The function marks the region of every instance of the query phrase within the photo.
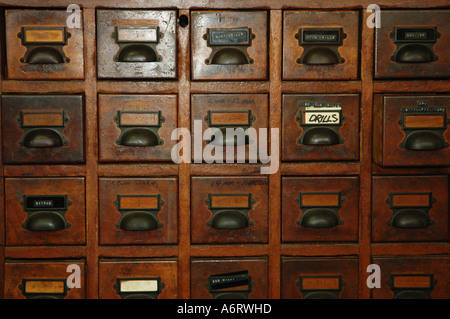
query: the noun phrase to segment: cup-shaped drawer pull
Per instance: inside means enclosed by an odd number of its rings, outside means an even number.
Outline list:
[[[72,201],[68,200],[68,195],[24,195],[21,204],[28,216],[22,226],[24,228],[31,231],[56,231],[70,228],[71,224],[66,221],[65,214]]]
[[[251,110],[239,110],[233,111],[229,110],[219,111],[213,111],[209,110],[207,115],[204,120],[205,120],[209,128],[213,129],[212,137],[206,143],[219,146],[239,146],[252,144],[253,140],[250,136],[247,131],[252,125],[252,123],[255,119],[255,116],[253,116]]]
[[[212,213],[212,216],[206,225],[213,228],[220,229],[238,229],[250,227],[254,225],[253,221],[251,221],[248,215],[249,211],[252,209],[252,205],[256,202],[252,197],[250,193],[241,193],[229,194],[223,193],[221,194],[208,194],[208,197],[205,202]]]
[[[437,61],[438,57],[435,55],[433,47],[440,35],[437,31],[436,27],[413,27],[394,27],[393,31],[390,35],[397,47],[397,48],[394,54],[391,58],[392,61],[399,63],[424,63]]]
[[[68,39],[71,35],[66,29],[65,27],[22,27],[21,31],[17,36],[21,39],[22,45],[26,47],[27,49],[24,56],[20,58],[20,62],[32,64],[53,64],[66,63],[70,62],[70,58],[67,58],[62,48],[67,45]]]
[[[344,224],[344,221],[340,217],[338,212],[345,199],[341,197],[341,192],[301,192],[296,200],[299,207],[302,211],[302,215],[297,221],[297,225],[301,227],[318,228],[327,228],[339,226]]]
[[[252,290],[255,284],[252,279],[247,270],[243,270],[245,271],[241,271],[219,274],[211,275],[208,279],[206,285],[213,299],[248,299],[249,294]]]
[[[434,224],[434,221],[430,218],[429,212],[436,200],[432,196],[431,192],[427,193],[390,193],[388,198],[386,201],[393,213],[389,221],[387,222],[390,226],[398,228],[425,228]]]
[[[252,40],[256,38],[249,27],[240,27],[238,28],[207,28],[207,30],[203,37],[207,42],[207,46],[211,48],[212,51],[210,55],[205,61],[206,64],[229,65],[241,65],[254,63],[253,59],[249,57],[247,50],[252,44]]]
[[[117,278],[116,282],[113,286],[117,293],[123,299],[157,299],[162,290],[165,286],[160,277],[144,277],[140,278]]]
[[[345,283],[342,279],[341,275],[316,275],[318,276],[310,275],[300,275],[296,285],[299,289],[303,296],[303,299],[339,299],[339,295],[342,287]]]
[[[32,279],[22,279],[22,281],[18,288],[19,288],[24,296],[28,299],[63,299],[67,294],[69,288],[68,287],[65,279],[38,279],[34,278]]]
[[[63,136],[62,132],[69,119],[64,111],[21,111],[18,120],[20,126],[24,132],[23,138],[20,140],[19,144],[24,147],[31,148],[47,148],[67,146],[69,143]]]
[[[437,283],[437,281],[432,274],[391,274],[389,279],[387,283],[394,294],[393,299],[431,299],[431,293],[434,287]]]
[[[164,227],[163,225],[159,220],[157,215],[164,203],[159,194],[154,195],[117,195],[117,199],[113,202],[121,214],[120,220],[116,223],[116,228],[128,231],[149,231]]]
[[[302,135],[298,138],[297,143],[305,145],[320,146],[343,144],[345,140],[339,135],[339,130],[345,118],[342,114],[341,108],[341,104],[331,103],[299,102],[298,106],[303,108],[296,117],[296,119],[303,131]]]
[[[133,62],[137,63],[142,62],[158,62],[162,61],[163,57],[159,55],[156,49],[162,35],[158,26],[116,26],[112,36],[119,47],[119,50],[113,60],[117,62]]]
[[[343,39],[347,37],[342,28],[300,28],[297,34],[295,34],[295,38],[298,39],[298,45],[303,48],[303,53],[297,60],[297,64],[316,65],[334,65],[344,63],[345,59],[340,56],[338,48],[343,45]]]
[[[161,111],[118,111],[117,115],[114,119],[121,131],[120,137],[116,140],[116,144],[124,146],[141,147],[159,146],[164,144],[164,142],[160,137],[158,131],[165,119],[161,114]]]
[[[399,120],[399,124],[406,135],[399,147],[402,149],[417,151],[428,151],[439,150],[449,147],[449,143],[445,141],[444,134],[450,122],[447,118],[446,107],[428,107],[428,102],[424,101],[419,101],[417,107],[412,107],[402,108],[401,120]]]

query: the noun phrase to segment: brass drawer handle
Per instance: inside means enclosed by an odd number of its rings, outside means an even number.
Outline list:
[[[347,37],[342,28],[300,28],[297,34],[295,34],[295,38],[298,39],[298,45],[303,47],[304,50],[300,58],[295,61],[299,64],[316,65],[334,65],[346,62],[340,55],[338,49],[342,45],[343,39]]]
[[[306,276],[304,275],[300,275],[298,280],[295,284],[299,289],[303,296],[303,299],[339,299],[339,295],[342,289],[342,286],[346,284],[342,279],[341,275],[332,276],[334,275],[327,276],[317,275],[318,276],[310,275]]]
[[[241,27],[239,28],[207,28],[206,34],[202,36],[207,42],[207,46],[212,49],[211,55],[205,61],[206,64],[231,65],[241,65],[254,63],[254,59],[250,58],[246,49],[252,45],[252,40],[256,38],[249,27]]]
[[[163,59],[157,52],[156,47],[159,43],[162,35],[159,28],[155,26],[140,26],[136,27],[124,26],[116,26],[112,36],[119,47],[118,54],[114,57],[114,61],[119,62],[132,62],[136,63],[143,62],[159,62]]]
[[[164,201],[160,199],[160,194],[156,195],[117,195],[117,199],[113,202],[121,214],[121,216],[115,227],[127,231],[149,231],[164,227],[163,225],[159,220],[157,215],[164,203]]]
[[[116,282],[113,287],[122,299],[157,299],[162,290],[165,286],[160,277],[141,277],[139,278],[117,278]]]
[[[432,207],[432,204],[437,201],[432,196],[432,193],[390,193],[386,202],[394,213],[388,222],[388,225],[397,228],[407,228],[405,229],[424,228],[434,225],[434,222],[429,215],[429,211]]]
[[[389,279],[387,283],[394,294],[393,299],[431,299],[431,292],[434,288],[437,283],[437,281],[432,274],[391,274]]]
[[[31,231],[56,231],[70,228],[71,224],[66,221],[65,214],[71,202],[66,195],[24,195],[20,204],[22,205],[24,210],[28,216],[22,226],[24,228]]]
[[[247,228],[252,226],[255,224],[249,219],[248,213],[251,209],[253,204],[256,202],[249,193],[238,193],[234,194],[208,194],[208,198],[204,202],[208,205],[208,209],[213,213],[206,225],[213,228],[220,229],[238,229]]]
[[[345,224],[344,222],[340,217],[338,212],[342,204],[345,200],[339,192],[300,192],[298,198],[295,199],[299,207],[303,212],[299,220],[297,220],[297,225],[301,227],[316,228],[330,228]]]
[[[67,285],[66,279],[46,279],[22,279],[22,281],[18,288],[19,288],[24,296],[28,299],[62,299],[66,296],[69,289]]]
[[[37,64],[57,64],[70,62],[70,58],[66,57],[63,49],[71,35],[66,29],[65,27],[22,27],[21,31],[17,36],[21,39],[22,43],[27,49],[26,53],[20,60],[21,63]]]
[[[434,52],[433,47],[440,35],[437,31],[437,27],[394,27],[393,31],[390,35],[397,47],[396,51],[391,58],[392,61],[399,63],[425,63],[437,61],[438,59]]]
[[[252,277],[249,275],[247,270],[243,271],[239,271],[221,274],[211,275],[208,279],[206,286],[213,299],[248,299],[249,294],[252,290],[255,285],[256,284],[252,281]],[[242,287],[238,289],[230,289],[236,287]]]

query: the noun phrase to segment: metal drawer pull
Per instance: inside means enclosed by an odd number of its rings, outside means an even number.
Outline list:
[[[424,63],[437,61],[438,59],[434,52],[433,47],[440,35],[437,31],[437,27],[394,27],[393,31],[390,35],[397,47],[396,51],[391,58],[392,61],[399,63]]]
[[[247,213],[252,209],[252,205],[256,202],[251,196],[251,194],[246,193],[242,194],[208,194],[208,199],[204,200],[208,207],[211,212],[212,210],[212,215],[210,219],[207,223],[207,226],[218,229],[238,229],[250,227],[254,225]]]
[[[120,294],[121,299],[157,299],[162,290],[165,286],[160,277],[144,277],[142,278],[117,278],[116,282],[113,286],[119,296]]]
[[[164,203],[164,201],[160,199],[160,194],[156,195],[117,195],[117,199],[113,202],[121,214],[121,217],[117,223],[116,228],[128,231],[149,231],[164,227],[158,218],[157,215]]]
[[[437,201],[432,197],[432,193],[390,193],[386,202],[393,211],[393,215],[387,223],[392,227],[401,228],[424,228],[435,224],[434,223],[429,214],[429,210],[432,208],[432,204]]]
[[[71,202],[66,195],[24,195],[23,199],[20,203],[23,207],[24,210],[28,215],[22,226],[24,228],[31,231],[56,231],[70,228],[71,225],[65,220],[65,214]]]
[[[433,274],[391,274],[389,279],[387,283],[394,294],[393,299],[431,299],[431,292],[436,284],[437,284],[437,280],[433,278]]]
[[[228,273],[212,275],[208,279],[206,286],[213,299],[248,299],[248,296],[255,284],[252,280],[252,277],[249,275],[247,270],[243,271],[233,272]],[[230,289],[235,288],[237,289]]]
[[[295,34],[295,38],[298,39],[298,44],[304,48],[303,52],[300,58],[296,59],[298,64],[316,65],[333,65],[345,62],[345,59],[341,58],[338,50],[338,46],[342,46],[343,40],[346,36],[342,28],[300,28],[297,34]]]
[[[297,144],[320,146],[343,144],[344,140],[339,133],[339,129],[346,117],[342,116],[341,104],[307,102],[306,102],[299,102],[297,106],[306,108],[304,110],[300,110],[296,118],[296,119],[303,131],[302,135],[298,138]]]
[[[66,146],[70,143],[63,136],[62,132],[66,124],[69,120],[64,111],[50,111],[46,112],[26,111],[21,111],[18,120],[20,126],[24,131],[24,135],[19,144],[22,146],[29,148],[46,148]]]
[[[220,130],[222,136],[222,140],[218,140],[214,134],[207,143],[220,146],[232,146],[230,145],[238,146],[252,144],[253,140],[246,133],[244,139],[240,139],[237,134],[227,134],[227,128],[235,130],[242,129],[243,133],[251,126],[256,117],[252,115],[251,110],[223,111],[213,111],[209,110],[207,115],[204,120],[205,120],[210,128],[216,128]]]
[[[119,62],[133,62],[137,63],[142,62],[158,62],[162,61],[162,57],[157,52],[156,47],[159,43],[162,35],[159,28],[155,26],[141,26],[137,27],[123,26],[116,26],[112,36],[113,38],[119,46],[119,50],[117,54],[114,58],[114,61]]]
[[[21,63],[37,64],[57,64],[70,62],[70,58],[66,57],[64,53],[63,48],[67,43],[68,38],[72,35],[67,31],[65,27],[22,27],[21,31],[17,36],[21,39],[22,43],[27,49],[24,56],[20,60]]]
[[[120,137],[116,140],[116,144],[124,146],[141,147],[159,146],[164,144],[164,142],[160,137],[158,131],[165,119],[161,114],[161,111],[156,111],[152,112],[148,111],[118,111],[117,115],[114,119],[121,131]]]
[[[22,281],[18,288],[21,290],[23,295],[28,299],[63,299],[67,294],[69,288],[67,286],[66,279],[22,279]]]
[[[400,144],[400,148],[408,150],[425,151],[440,150],[449,147],[449,143],[445,141],[443,134],[450,122],[447,118],[446,108],[442,107],[428,107],[428,102],[424,101],[419,101],[417,107],[402,108],[402,118],[399,123],[406,135],[404,139]]]
[[[305,276],[301,275],[298,280],[295,284],[299,289],[303,296],[303,299],[339,299],[339,295],[343,285],[345,285],[345,283],[340,275],[332,276]]]
[[[301,227],[318,228],[327,228],[339,226],[344,224],[344,221],[340,217],[338,212],[342,204],[345,200],[339,192],[300,192],[299,197],[295,199],[299,207],[303,212],[299,220],[297,220],[297,225]]]
[[[254,63],[254,59],[250,58],[246,49],[252,45],[252,41],[255,37],[250,28],[246,27],[241,27],[239,28],[208,28],[206,33],[202,36],[207,42],[207,46],[211,48],[212,52],[208,59],[204,60],[206,64],[233,65],[237,65],[250,64]]]

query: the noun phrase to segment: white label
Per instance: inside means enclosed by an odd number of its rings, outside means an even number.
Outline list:
[[[123,292],[154,292],[158,291],[158,281],[156,280],[124,280],[120,281],[120,291]]]
[[[335,125],[340,124],[340,112],[335,112],[331,111],[325,112],[314,112],[310,111],[312,112],[303,112],[303,122],[304,124],[325,125]]]
[[[118,41],[137,42],[156,42],[157,40],[157,29],[155,28],[121,28],[117,30],[118,34]]]

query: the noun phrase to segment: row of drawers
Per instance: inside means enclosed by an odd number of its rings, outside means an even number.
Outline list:
[[[5,220],[6,246],[59,245],[84,245],[86,236],[85,191],[85,179],[81,177],[68,178],[5,178]],[[159,244],[177,244],[179,211],[177,177],[153,178],[114,178],[100,177],[99,182],[98,209],[99,245]],[[269,185],[267,176],[250,176],[198,177],[194,175],[191,179],[190,235],[192,244],[249,243],[267,243],[269,235]],[[283,176],[281,182],[281,239],[283,243],[296,242],[359,242],[359,178],[354,176],[312,177],[291,177]],[[374,176],[372,186],[372,242],[449,242],[449,192],[447,175],[427,176]]]
[[[289,257],[281,256],[280,297],[286,299],[338,299],[358,299],[359,279],[358,257]],[[267,257],[240,257],[236,258],[192,258],[190,266],[190,293],[192,299],[219,299],[224,298],[245,299],[265,299],[269,298],[268,279],[269,270]],[[371,261],[378,266],[377,279],[370,280],[374,285],[372,298],[388,299],[419,298],[448,298],[449,272],[449,258],[445,256],[416,256],[388,257],[374,256]],[[152,298],[171,299],[178,298],[177,258],[161,259],[99,259],[99,298],[104,299]],[[54,261],[50,260],[34,261],[19,261],[5,260],[5,299],[30,298],[85,298],[85,262],[81,260]],[[67,283],[71,283],[72,288],[67,289]],[[372,273],[368,272],[367,277]]]
[[[97,76],[102,79],[115,78],[146,78],[169,79],[177,78],[177,49],[178,16],[176,10],[108,10],[98,9],[96,13],[97,59]],[[188,19],[179,25],[187,27],[190,18],[191,42],[191,71],[193,80],[262,80],[268,78],[269,16],[267,11],[192,11]],[[359,78],[360,25],[367,27],[365,21],[361,24],[361,13],[357,11],[340,11],[328,12],[284,10],[283,15],[282,38],[282,76],[284,80],[350,80]],[[71,13],[63,10],[28,10],[6,9],[6,37],[7,79],[84,79],[82,12],[79,12],[79,26]],[[381,16],[381,27],[375,29],[375,78],[444,78],[450,76],[450,57],[448,50],[450,42],[449,10],[383,10]]]
[[[42,163],[83,163],[85,158],[84,147],[84,104],[82,95],[2,95],[2,126],[3,162],[7,164]],[[450,132],[449,128],[450,95],[390,95],[376,94],[374,100],[373,151],[374,161],[383,166],[450,166]],[[98,145],[100,162],[134,162],[171,161],[180,136],[174,133],[177,127],[178,109],[177,95],[136,95],[100,94],[98,98]],[[284,94],[282,98],[281,157],[282,161],[355,161],[359,160],[360,134],[360,96],[356,94]],[[200,142],[203,150],[210,142],[204,136],[206,129],[211,128],[221,131],[223,146],[230,142],[233,147],[243,145],[248,155],[252,146],[262,143],[261,129],[269,129],[269,94],[191,94],[191,147],[192,155]],[[257,140],[249,138],[241,142],[236,139],[228,141],[226,130],[240,128],[246,131],[254,130]],[[238,155],[233,153],[235,162]]]

